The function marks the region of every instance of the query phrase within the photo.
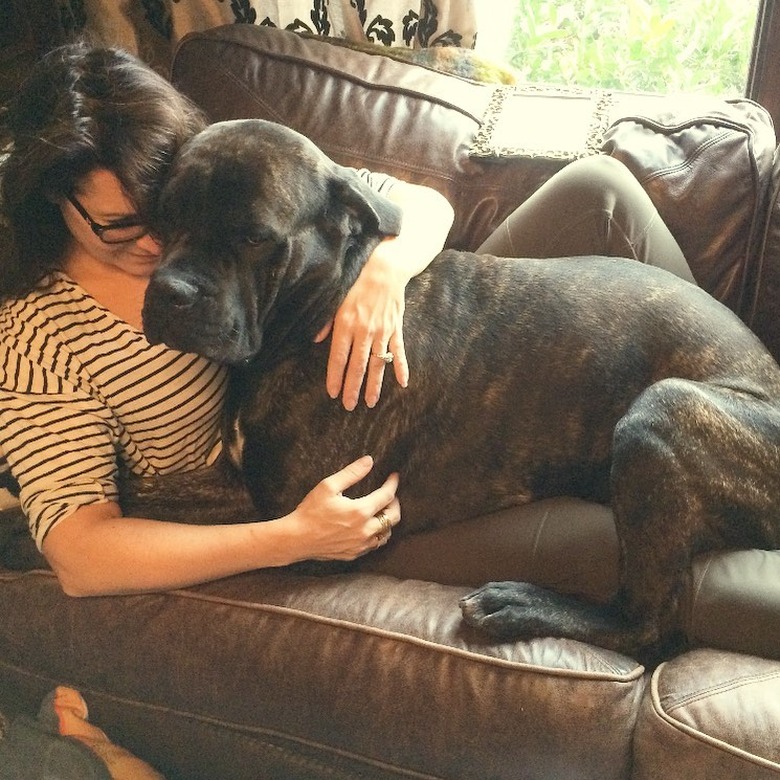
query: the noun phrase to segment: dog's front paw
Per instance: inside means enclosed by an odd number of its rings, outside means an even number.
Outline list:
[[[535,637],[554,635],[556,630],[548,618],[559,606],[559,597],[547,590],[529,583],[511,582],[494,582],[486,585],[462,598],[460,602],[461,611],[466,622],[496,638],[507,640],[514,639],[527,639]]]

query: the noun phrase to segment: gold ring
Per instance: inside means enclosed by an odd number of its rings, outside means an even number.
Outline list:
[[[382,361],[387,364],[392,363],[394,359],[394,355],[391,351],[387,351],[384,353],[372,353],[372,356]]]
[[[380,510],[375,516],[380,524],[380,529],[376,536],[380,538],[390,534],[392,531],[392,523],[384,511],[385,510]]]

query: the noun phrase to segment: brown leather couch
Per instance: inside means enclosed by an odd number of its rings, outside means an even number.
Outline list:
[[[107,598],[67,599],[9,520],[0,521],[0,711],[34,713],[42,697],[58,682],[76,686],[89,702],[92,720],[173,780],[221,780],[272,778],[541,779],[730,780],[780,777],[780,553],[754,550],[719,553],[697,560],[682,615],[690,648],[651,671],[627,657],[571,641],[552,639],[497,644],[462,626],[457,597],[487,579],[526,578],[602,600],[614,592],[617,553],[610,509],[563,498],[481,518],[435,534],[401,540],[351,573],[317,578],[290,571],[266,571],[172,593]],[[173,65],[173,80],[216,119],[257,116],[289,124],[312,138],[339,162],[384,171],[438,188],[450,198],[458,212],[450,243],[470,248],[566,160],[547,156],[480,159],[468,154],[495,89],[402,62],[263,27],[237,25],[192,35],[181,44]],[[601,149],[624,160],[649,191],[684,249],[700,284],[733,307],[779,355],[780,223],[775,133],[765,111],[748,101],[663,102],[648,116],[623,117],[605,131]]]

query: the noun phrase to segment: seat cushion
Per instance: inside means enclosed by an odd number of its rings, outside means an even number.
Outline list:
[[[113,739],[173,779],[256,778],[261,767],[278,767],[262,776],[292,778],[343,777],[397,778],[401,777],[516,778],[519,765],[525,778],[624,778],[628,773],[632,729],[644,687],[644,669],[629,658],[574,642],[550,639],[496,644],[463,625],[457,603],[465,588],[366,574],[311,577],[284,571],[261,572],[191,589],[156,595],[75,599],[64,596],[51,573],[35,572],[0,574],[0,711],[34,710],[52,686],[61,682],[80,690],[90,707],[92,717]]]
[[[635,735],[634,780],[656,780],[661,777],[691,780],[766,780],[780,776],[780,663],[749,656],[703,649],[688,653],[660,666],[655,672],[643,704]]]

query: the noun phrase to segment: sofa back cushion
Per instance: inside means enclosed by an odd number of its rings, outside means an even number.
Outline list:
[[[771,118],[764,108],[747,99],[722,100],[707,98],[671,98],[660,103],[654,111],[623,116],[606,133],[603,150],[623,161],[645,188],[680,245],[699,284],[747,320],[751,315],[753,267],[763,233],[776,139]]]
[[[469,80],[375,53],[360,51],[278,29],[251,25],[232,25],[186,36],[178,47],[172,66],[172,81],[204,109],[213,121],[250,117],[273,120],[302,132],[338,163],[388,173],[406,181],[428,185],[443,193],[455,207],[456,219],[448,244],[461,249],[475,249],[509,212],[565,163],[544,158],[495,162],[474,158],[468,154],[496,86]]]

